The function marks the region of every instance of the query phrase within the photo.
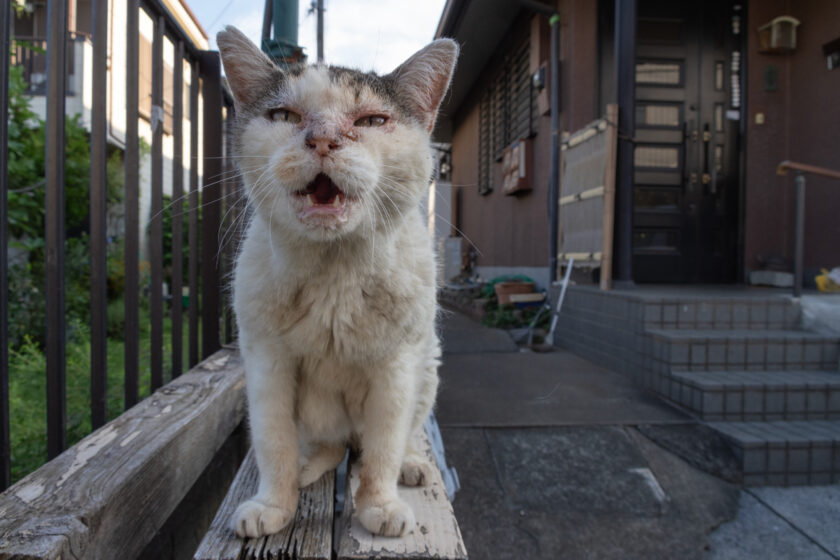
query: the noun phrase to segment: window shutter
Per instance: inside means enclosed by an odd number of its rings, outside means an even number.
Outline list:
[[[487,194],[492,191],[492,163],[491,154],[492,128],[493,104],[493,91],[489,89],[484,93],[480,102],[479,115],[479,151],[478,164],[479,168],[478,172],[479,194]]]
[[[501,161],[505,149],[516,140],[533,137],[536,133],[536,92],[531,83],[530,64],[530,39],[526,38],[515,50],[503,58],[490,78],[489,83],[480,100],[479,131],[479,194],[486,194],[492,191],[493,162]]]
[[[509,142],[519,139],[531,137],[532,133],[532,89],[530,75],[530,64],[529,41],[525,41],[515,53],[511,64],[512,76],[511,84],[513,97],[511,123],[512,135]]]

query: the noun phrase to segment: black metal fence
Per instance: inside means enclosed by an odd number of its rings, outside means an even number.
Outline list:
[[[201,140],[203,149],[203,184],[200,189],[197,160],[190,165],[187,220],[180,211],[172,211],[172,263],[188,262],[188,364],[192,366],[221,347],[222,336],[228,342],[234,337],[230,312],[225,310],[224,269],[233,260],[230,247],[220,250],[224,206],[235,204],[236,179],[226,175],[227,144],[225,140],[226,120],[233,116],[232,100],[222,85],[218,53],[198,50],[161,0],[127,0],[127,15],[125,31],[127,43],[126,71],[125,212],[125,375],[124,407],[132,407],[139,399],[140,234],[139,193],[141,150],[138,131],[139,81],[139,11],[143,10],[153,21],[151,106],[162,114],[164,90],[163,53],[164,36],[174,45],[173,130],[172,201],[184,198],[183,121],[186,113],[190,122],[190,156],[195,157]],[[47,456],[52,459],[66,447],[65,338],[64,212],[65,102],[68,38],[66,0],[50,0],[47,5],[48,29],[45,54],[46,138],[45,154],[46,270]],[[105,423],[107,343],[106,132],[108,1],[92,0],[92,41],[93,47],[89,216],[91,309],[91,422],[93,430]],[[151,392],[164,383],[163,204],[163,118],[152,116],[150,221],[149,226],[151,373]],[[0,491],[10,484],[9,363],[7,329],[7,219],[8,123],[3,117],[0,132]],[[8,114],[9,62],[29,65],[30,74],[37,70],[38,58],[20,49],[10,54],[11,3],[3,2],[0,8],[0,115]],[[184,281],[180,266],[172,266],[170,291],[176,298],[170,308],[172,327],[172,377],[181,374],[183,353],[181,294]],[[188,62],[191,75],[187,108],[184,104],[183,59]],[[199,94],[203,102],[203,137],[198,136]],[[182,247],[183,227],[188,229],[188,247]]]

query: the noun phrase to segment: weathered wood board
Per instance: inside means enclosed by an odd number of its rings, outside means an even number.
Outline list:
[[[0,494],[0,558],[77,558],[110,560],[136,557],[169,517],[222,445],[244,418],[245,403],[243,363],[238,353],[224,348],[189,372],[179,377]]]
[[[608,104],[606,117],[592,122],[569,136],[563,141],[559,203],[558,258],[558,267],[574,258],[575,266],[601,266],[603,290],[610,288],[615,194],[615,167],[617,132],[617,106]]]
[[[265,537],[253,539],[242,539],[237,537],[230,527],[231,517],[238,505],[256,492],[258,481],[258,472],[253,450],[250,450],[194,557],[199,560],[330,560],[332,553],[332,542],[334,499],[334,472],[327,473],[318,481],[301,491],[298,507],[294,520],[279,533]]]
[[[459,527],[439,470],[434,467],[432,479],[427,486],[414,488],[399,486],[399,494],[412,508],[416,516],[417,526],[401,538],[392,538],[375,536],[365,529],[353,515],[354,506],[353,497],[359,484],[359,464],[355,463],[350,466],[344,510],[339,525],[338,560],[383,559],[424,559],[467,560],[467,554]],[[420,443],[433,465],[434,461],[427,436],[423,432]]]

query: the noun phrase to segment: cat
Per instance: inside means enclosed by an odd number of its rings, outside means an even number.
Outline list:
[[[340,463],[350,442],[361,450],[360,484],[355,495],[356,515],[365,529],[383,536],[399,536],[415,528],[414,512],[398,495],[397,484],[419,486],[429,481],[431,463],[411,442],[433,407],[437,388],[440,346],[436,331],[436,262],[418,204],[432,177],[431,134],[442,98],[449,87],[459,46],[450,39],[434,40],[385,77],[324,64],[276,66],[240,31],[230,26],[216,36],[227,79],[236,101],[235,153],[249,199],[255,209],[235,264],[233,297],[245,370],[251,437],[259,473],[258,493],[238,506],[231,527],[241,537],[255,537],[278,532],[294,517],[300,488],[311,484]]]

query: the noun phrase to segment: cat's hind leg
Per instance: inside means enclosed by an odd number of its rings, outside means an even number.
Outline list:
[[[417,447],[426,421],[433,407],[439,381],[437,371],[440,353],[439,344],[436,336],[431,336],[429,344],[428,357],[419,370],[418,383],[417,401],[411,427],[411,434],[409,438],[405,455],[401,466],[399,482],[406,486],[425,486],[430,483],[433,466],[431,458],[421,449]]]
[[[303,488],[319,480],[323,474],[336,468],[341,462],[346,452],[346,446],[332,443],[320,443],[313,445],[314,450],[301,467],[299,477],[299,487]]]
[[[399,483],[406,486],[425,486],[429,484],[431,480],[433,467],[431,460],[420,450],[416,448],[415,438],[412,437],[409,441],[407,451],[401,465]]]

